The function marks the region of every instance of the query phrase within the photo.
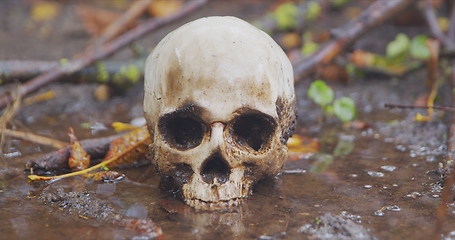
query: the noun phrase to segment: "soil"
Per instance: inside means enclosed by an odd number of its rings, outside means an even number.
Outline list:
[[[357,104],[358,119],[369,124],[369,129],[359,130],[344,127],[338,120],[331,118],[321,124],[321,110],[305,96],[311,78],[296,85],[299,120],[295,134],[317,138],[321,145],[320,153],[309,157],[301,157],[288,161],[280,176],[257,183],[252,196],[236,210],[228,212],[196,211],[161,190],[159,177],[151,165],[127,169],[116,169],[127,177],[117,183],[103,183],[79,177],[46,182],[28,182],[23,168],[27,160],[53,149],[19,140],[7,139],[0,161],[0,239],[149,239],[155,236],[113,223],[119,219],[150,219],[161,229],[166,239],[429,239],[433,233],[441,191],[439,164],[444,161],[450,116],[440,111],[432,122],[416,123],[413,118],[417,112],[426,113],[421,110],[389,110],[384,108],[384,103],[413,104],[416,98],[427,91],[424,85],[426,70],[422,69],[403,77],[368,76],[356,78],[349,84],[329,83],[335,90],[336,97],[351,96]],[[128,122],[142,116],[143,82],[119,95],[113,95],[105,102],[96,101],[93,93],[98,84],[83,84],[67,83],[63,80],[38,91],[54,90],[57,94],[54,99],[22,108],[12,123],[35,133],[67,142],[67,128],[73,126],[79,139],[91,138],[115,134],[112,130],[86,128],[84,123],[108,124],[114,121]],[[21,59],[58,60],[72,55],[83,49],[89,38],[74,13],[75,2],[65,3],[58,19],[50,24],[52,34],[45,35],[42,24],[30,27],[29,4],[19,1],[5,1],[0,4],[0,59]],[[138,42],[150,49],[168,32],[187,21],[209,15],[232,15],[251,20],[263,14],[270,4],[258,4],[253,1],[240,4],[228,4],[223,1],[215,1],[190,16],[162,29]],[[354,47],[363,47],[376,52],[381,52],[386,43],[399,32],[415,33],[426,29],[385,25],[360,39]],[[347,155],[338,156],[319,172],[314,170],[327,155],[331,155],[341,140],[354,147]],[[455,239],[455,203],[448,204],[447,221],[443,230],[443,239]],[[445,82],[439,90],[439,105],[451,106],[451,90]],[[319,24],[326,27],[339,25],[342,16],[336,15],[332,23],[329,19]],[[129,50],[122,50],[114,59],[128,59],[133,55]],[[11,89],[10,85],[1,87],[1,92]]]

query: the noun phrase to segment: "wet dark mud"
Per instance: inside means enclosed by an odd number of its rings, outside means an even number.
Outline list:
[[[449,116],[441,111],[432,123],[417,123],[412,120],[417,111],[425,114],[425,110],[384,110],[384,103],[413,104],[416,98],[425,92],[426,71],[420,70],[402,78],[374,77],[356,79],[348,85],[329,83],[335,90],[336,97],[351,96],[357,104],[358,119],[369,124],[371,128],[360,130],[346,128],[335,119],[329,119],[324,123],[320,123],[321,109],[307,99],[306,92],[310,81],[305,81],[296,86],[299,117],[296,134],[317,138],[321,145],[320,154],[288,161],[280,175],[275,178],[260,182],[254,188],[253,195],[238,208],[228,212],[195,211],[159,188],[159,177],[151,166],[117,170],[127,177],[115,183],[104,183],[77,177],[48,182],[28,183],[24,168],[25,163],[32,157],[53,149],[18,140],[7,140],[0,163],[0,239],[128,239],[145,237],[138,232],[112,223],[119,218],[149,219],[161,228],[166,239],[420,239],[430,239],[435,226],[436,212],[441,196],[441,184],[438,169],[445,155]],[[56,99],[23,108],[15,119],[15,123],[35,133],[66,141],[68,126],[74,127],[79,139],[98,137],[114,134],[112,130],[85,129],[83,122],[107,124],[116,121],[128,122],[142,116],[142,83],[122,94],[113,96],[108,102],[99,102],[92,96],[97,84],[56,83],[39,91],[54,90],[57,94]],[[55,45],[65,45],[58,51],[45,53],[26,48],[21,52],[23,42],[8,50],[1,44],[0,58],[9,58],[13,56],[56,60],[82,49],[88,36],[80,35],[81,30],[74,26],[61,35],[73,38],[73,45],[53,38]],[[313,170],[323,154],[331,155],[341,139],[351,145],[352,151],[337,157],[318,171]],[[448,206],[447,222],[443,229],[444,239],[455,239],[455,203]],[[381,36],[395,36],[396,29],[389,26],[360,41],[368,48]],[[448,83],[440,88],[438,105],[450,106],[451,92]],[[45,40],[38,39],[35,48],[45,48]],[[13,34],[0,40],[12,45]],[[155,37],[157,41],[169,30],[160,30]],[[122,52],[117,58],[127,57],[128,53]],[[209,9],[199,14],[212,15]]]

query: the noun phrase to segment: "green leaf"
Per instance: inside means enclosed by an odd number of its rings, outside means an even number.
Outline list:
[[[274,12],[275,18],[277,22],[279,30],[286,30],[294,28],[297,24],[297,20],[298,10],[297,6],[294,3],[290,2],[291,3],[280,4],[282,5],[278,6]]]
[[[325,82],[321,80],[315,80],[310,86],[308,90],[308,95],[310,99],[311,99],[322,108],[329,104],[333,101],[334,97],[334,93],[332,89],[328,86],[327,86]]]
[[[395,40],[391,41],[387,46],[386,53],[387,58],[395,59],[398,58],[402,58],[402,57],[407,55],[409,47],[410,47],[410,41],[408,37],[404,34],[400,33],[396,36]]]
[[[351,0],[330,0],[331,5],[336,8],[344,7],[342,6],[346,4]]]
[[[334,104],[333,105],[335,114],[342,122],[346,122],[350,121],[354,119],[356,114],[356,109],[355,104],[352,98],[348,97],[342,97],[340,98],[335,100]]]
[[[303,34],[303,44],[301,50],[302,54],[306,56],[307,55],[309,55],[316,51],[319,47],[319,45],[312,40],[312,34],[309,32],[307,32]]]
[[[427,46],[426,43],[427,37],[423,35],[416,35],[411,41],[410,48],[410,52],[411,56],[418,59],[423,60],[429,59],[431,54],[430,50]]]
[[[317,19],[319,16],[321,12],[321,7],[319,3],[315,1],[313,1],[308,3],[308,8],[306,14],[306,19],[311,21]]]

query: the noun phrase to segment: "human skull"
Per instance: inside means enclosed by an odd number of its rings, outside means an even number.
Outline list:
[[[251,193],[252,185],[259,180],[279,173],[287,157],[286,143],[293,131],[295,120],[295,98],[292,65],[283,51],[270,36],[246,22],[234,17],[206,17],[186,24],[168,34],[156,47],[147,59],[145,73],[144,113],[153,143],[150,147],[152,161],[162,176],[172,178],[179,188],[186,203],[198,209],[222,209],[237,206],[241,200],[248,197]]]

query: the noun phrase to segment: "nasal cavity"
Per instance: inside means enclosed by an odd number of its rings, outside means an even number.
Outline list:
[[[229,180],[230,170],[229,164],[218,154],[215,154],[206,159],[202,166],[203,166],[202,169],[201,174],[203,181],[209,184],[213,184],[215,177],[219,183],[224,183]]]

